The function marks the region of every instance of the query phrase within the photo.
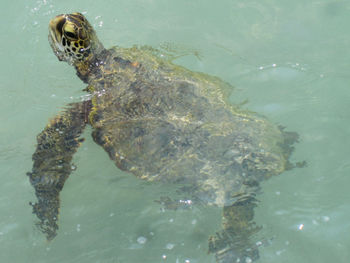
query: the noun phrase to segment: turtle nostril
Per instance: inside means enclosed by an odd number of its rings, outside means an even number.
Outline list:
[[[64,24],[65,24],[66,20],[67,19],[63,18],[57,23],[56,28],[58,32],[62,33],[62,29]]]

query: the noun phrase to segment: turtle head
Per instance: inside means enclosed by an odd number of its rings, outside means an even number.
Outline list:
[[[99,41],[93,28],[84,16],[79,13],[74,13],[70,14],[65,14],[59,15],[52,19],[49,24],[49,42],[55,54],[60,61],[67,61],[69,64],[76,65],[91,59],[95,55],[99,53],[103,50],[103,45]]]

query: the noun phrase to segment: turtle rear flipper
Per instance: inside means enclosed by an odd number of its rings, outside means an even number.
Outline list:
[[[259,258],[259,254],[257,246],[250,238],[262,228],[258,226],[253,222],[254,211],[253,210],[256,205],[254,197],[249,199],[242,201],[238,201],[234,204],[230,206],[225,206],[223,209],[223,229],[214,236],[209,237],[209,253],[215,253],[215,258],[218,263],[252,262]]]
[[[32,172],[27,173],[30,179],[31,184],[35,189],[35,193],[38,199],[37,203],[30,203],[33,207],[33,212],[40,220],[37,224],[42,232],[45,233],[48,240],[52,239],[56,236],[56,232],[58,228],[57,222],[58,218],[60,202],[59,201],[59,194],[63,187],[66,180],[73,169],[71,162],[73,156],[83,139],[78,139],[82,133],[87,122],[87,116],[90,106],[89,100],[84,102],[71,104],[69,108],[51,121],[37,137],[37,147],[35,152],[32,157],[34,162]]]

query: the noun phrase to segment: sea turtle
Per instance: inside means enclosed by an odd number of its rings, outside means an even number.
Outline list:
[[[98,39],[94,30],[85,17],[79,13],[58,15],[49,22],[49,42],[55,54],[60,61],[65,61],[74,66],[80,79],[89,85],[85,90],[91,95],[88,99],[68,105],[59,115],[52,119],[42,132],[37,136],[37,147],[33,157],[33,169],[28,174],[38,200],[33,206],[33,211],[39,219],[38,225],[49,241],[56,236],[59,208],[59,194],[72,170],[72,157],[83,140],[80,137],[86,125],[91,125],[93,129],[92,137],[97,144],[101,145],[118,168],[133,174],[141,179],[160,184],[170,184],[178,188],[194,202],[223,207],[223,221],[221,230],[209,238],[209,252],[215,253],[217,262],[237,262],[241,260],[255,260],[259,255],[255,244],[251,243],[250,236],[259,229],[253,222],[253,209],[256,204],[255,195],[259,189],[259,182],[293,167],[289,160],[298,135],[270,122],[264,117],[227,102],[225,92],[232,87],[218,78],[186,69],[163,58],[153,48],[141,47],[105,49]]]

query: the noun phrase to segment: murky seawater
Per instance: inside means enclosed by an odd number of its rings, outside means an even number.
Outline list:
[[[36,136],[50,119],[67,103],[81,99],[84,84],[76,77],[73,69],[66,64],[58,62],[50,49],[47,39],[48,21],[57,14],[75,11],[84,12],[94,25],[101,40],[108,47],[116,44],[127,47],[136,44],[146,44],[156,47],[163,43],[175,43],[182,50],[196,51],[175,61],[191,69],[218,76],[237,87],[230,98],[233,103],[248,102],[243,106],[266,115],[271,120],[299,133],[302,138],[293,155],[293,161],[306,160],[309,167],[289,171],[264,183],[256,213],[256,221],[264,227],[259,236],[265,245],[260,248],[260,262],[349,262],[350,230],[349,160],[350,110],[349,74],[350,62],[349,43],[350,5],[348,1],[326,0],[322,1],[234,0],[211,1],[207,0],[177,0],[57,1],[44,0],[14,1],[2,1],[0,31],[1,35],[0,64],[0,166],[1,170],[0,199],[0,262],[187,262],[213,262],[213,258],[207,254],[207,237],[220,227],[220,209],[209,207],[197,207],[176,211],[162,211],[154,200],[171,192],[171,188],[162,188],[139,180],[117,169],[103,150],[91,140],[88,129],[84,135],[86,141],[75,156],[74,162],[78,169],[70,176],[61,195],[62,203],[59,235],[50,244],[34,226],[35,218],[28,203],[35,200],[34,191],[25,175],[32,167],[31,155],[35,149]]]

